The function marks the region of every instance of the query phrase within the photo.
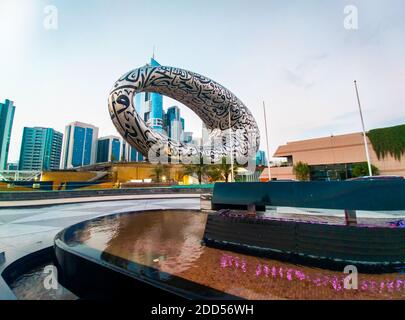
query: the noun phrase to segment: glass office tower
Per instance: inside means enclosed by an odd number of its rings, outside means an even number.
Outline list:
[[[163,97],[160,93],[146,92],[142,92],[135,95],[134,99],[136,112],[142,117],[146,124],[158,132],[163,133],[163,122],[164,117],[163,106]],[[130,161],[143,161],[144,157],[136,150],[131,150],[130,157]],[[154,58],[151,58],[150,63],[146,65],[155,66],[161,66]]]
[[[142,92],[135,95],[135,108],[137,113],[142,117],[144,121],[156,131],[163,132],[163,97],[161,94],[150,92]],[[161,66],[155,59],[151,58],[150,63],[147,65],[154,66]]]
[[[14,117],[15,110],[15,106],[13,105],[13,101],[6,99],[4,103],[0,103],[0,170],[6,170],[7,166],[9,147],[12,128]]]
[[[105,136],[107,137],[102,137],[98,139],[97,146],[97,163],[115,161],[120,161],[121,155],[121,142],[119,137],[113,136]]]
[[[163,97],[161,94],[152,92],[142,92],[135,95],[134,100],[136,111],[145,122],[149,126],[155,131],[166,134],[170,139],[178,141],[182,141],[182,136],[184,131],[185,123],[184,119],[180,117],[180,110],[177,106],[173,106],[168,109],[167,113],[164,112],[163,107]],[[143,161],[144,157],[137,150],[132,148],[129,157],[129,161]],[[160,64],[152,57],[148,66],[160,66]],[[186,137],[189,139],[190,134]]]
[[[180,117],[180,110],[178,106],[173,106],[169,108],[168,109],[165,116],[166,116],[165,127],[168,137],[173,140],[177,141],[181,141],[183,133],[184,127],[184,119]]]
[[[65,129],[62,157],[62,162],[61,169],[67,169],[87,165],[93,164],[96,162],[97,150],[98,128],[92,125],[76,121],[67,125]]]
[[[48,170],[59,169],[61,155],[63,134],[51,128],[35,127],[24,127],[19,162],[19,170]]]
[[[265,151],[261,150],[258,150],[256,154],[256,165],[266,166],[268,165],[266,156]]]

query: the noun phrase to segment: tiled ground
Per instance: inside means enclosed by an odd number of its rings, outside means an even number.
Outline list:
[[[3,208],[15,208],[39,206],[44,206],[53,205],[85,203],[94,202],[116,201],[118,200],[122,201],[127,200],[136,200],[177,198],[194,198],[199,197],[199,194],[188,193],[176,194],[161,194],[150,193],[146,194],[133,195],[129,194],[107,196],[101,196],[79,197],[66,198],[48,199],[26,200],[0,201],[0,211]]]
[[[189,209],[199,209],[200,203],[198,198],[191,198],[183,199],[168,199],[130,200],[70,204],[41,207],[13,209],[0,209],[0,250],[5,252],[5,261],[0,267],[0,272],[10,263],[19,258],[32,252],[52,245],[54,237],[59,231],[68,226],[94,217],[116,213],[152,209],[178,208]]]

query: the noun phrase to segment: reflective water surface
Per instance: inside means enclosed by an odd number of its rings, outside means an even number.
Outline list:
[[[49,274],[48,272],[44,272],[45,268],[52,264],[45,264],[47,265],[42,265],[35,268],[17,278],[10,286],[18,300],[76,300],[78,296],[76,296],[58,283],[56,288],[46,288],[44,284],[47,281],[46,278]]]
[[[344,288],[344,279],[347,275],[342,272],[326,270],[288,263],[270,259],[251,256],[207,247],[201,244],[207,215],[198,211],[182,210],[167,210],[165,211],[152,211],[107,217],[87,222],[84,227],[76,231],[70,239],[65,239],[70,247],[87,247],[100,252],[100,257],[110,263],[115,263],[114,257],[157,269],[168,274],[168,277],[174,276],[236,296],[249,299],[405,299],[405,274],[396,273],[375,275],[359,274],[357,290]],[[119,266],[133,270],[130,266],[119,264]]]

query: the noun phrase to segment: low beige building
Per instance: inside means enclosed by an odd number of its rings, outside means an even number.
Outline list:
[[[285,157],[287,161],[284,166],[276,167],[271,167],[271,178],[279,180],[282,179],[295,179],[293,172],[293,165],[300,161],[308,164],[311,168],[311,180],[341,180],[351,178],[351,168],[357,163],[366,162],[366,156],[362,132],[349,134],[312,139],[290,142],[284,145],[279,146],[273,157]],[[371,163],[379,169],[380,175],[396,175],[405,176],[405,155],[399,160],[388,154],[384,157],[379,159],[369,139],[367,138],[371,159]],[[260,180],[265,180],[267,177],[267,170],[264,170]]]

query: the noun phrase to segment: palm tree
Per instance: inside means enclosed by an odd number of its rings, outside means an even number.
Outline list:
[[[155,166],[154,166],[152,170],[153,174],[152,174],[149,176],[157,182],[161,182],[162,178],[162,176],[166,175],[166,174],[168,171],[168,166],[160,163]]]
[[[183,174],[191,176],[196,174],[200,185],[202,182],[202,178],[207,174],[208,170],[208,166],[204,163],[203,158],[200,154],[199,159],[190,164],[184,165]]]
[[[229,178],[232,172],[232,165],[227,163],[227,159],[228,158],[224,157],[221,159],[221,163],[217,165],[220,172],[225,182],[229,182]],[[236,163],[234,163],[233,166],[233,174],[235,175],[236,170],[241,166]]]
[[[203,177],[210,177],[212,181],[225,180],[225,182],[228,182],[232,167],[231,164],[226,163],[227,159],[226,157],[222,157],[220,164],[203,164],[203,158],[200,154],[198,162],[198,160],[191,164],[185,165],[183,171],[183,175],[197,175],[198,180],[201,185]],[[236,163],[234,163],[234,174],[240,166]]]
[[[293,167],[293,172],[298,180],[305,181],[309,180],[310,176],[310,168],[307,163],[306,163],[299,161]]]
[[[223,176],[221,171],[218,165],[209,165],[206,171],[206,175],[210,178],[210,180],[214,182],[217,181],[222,180]]]

